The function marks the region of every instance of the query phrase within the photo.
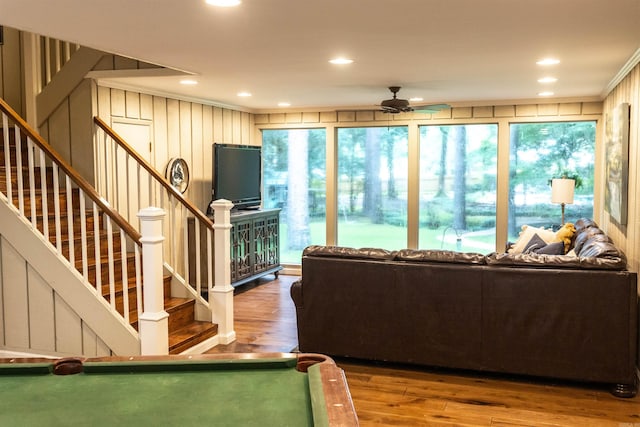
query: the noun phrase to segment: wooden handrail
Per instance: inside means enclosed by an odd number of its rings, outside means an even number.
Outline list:
[[[28,137],[55,162],[64,173],[71,178],[74,183],[105,213],[128,235],[139,245],[141,234],[136,230],[116,211],[111,208],[110,205],[103,200],[91,184],[90,184],[73,169],[55,150],[15,112],[1,97],[0,99],[0,110],[7,114]]]
[[[94,115],[94,123],[99,127],[115,141],[119,145],[158,182],[197,218],[210,229],[213,230],[213,222],[195,206],[190,202],[166,180],[163,176],[158,173],[154,167],[143,158],[132,148],[112,129],[101,119]]]

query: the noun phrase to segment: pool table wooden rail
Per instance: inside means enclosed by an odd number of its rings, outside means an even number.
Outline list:
[[[169,363],[182,362],[233,361],[243,361],[252,360],[261,361],[285,359],[296,359],[296,369],[301,372],[306,372],[311,366],[318,365],[321,374],[324,403],[329,426],[344,427],[360,426],[348,387],[344,371],[336,365],[333,359],[325,355],[312,353],[231,353],[229,354],[174,355],[152,356],[120,356],[96,357],[34,358],[0,358],[0,364],[45,363],[53,365],[52,373],[60,375],[70,375],[81,372],[85,363],[99,362],[120,363],[136,362]]]

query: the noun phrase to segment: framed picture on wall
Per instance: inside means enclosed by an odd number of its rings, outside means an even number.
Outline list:
[[[628,177],[628,166],[629,160],[628,155],[629,147],[630,105],[627,103],[620,103],[607,117],[605,131],[606,154],[605,177],[606,181],[605,196],[605,208],[611,218],[621,225],[625,225],[627,221]]]

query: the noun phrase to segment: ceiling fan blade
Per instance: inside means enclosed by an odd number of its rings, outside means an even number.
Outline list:
[[[450,108],[450,105],[446,104],[426,104],[428,105],[424,105],[412,106],[412,107],[415,112],[432,113],[433,113],[437,112],[441,110]]]
[[[380,108],[381,111],[387,113],[394,113],[392,114],[398,113],[401,111],[397,108],[389,106],[381,105]]]

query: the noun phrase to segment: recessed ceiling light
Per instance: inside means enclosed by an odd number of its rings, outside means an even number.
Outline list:
[[[546,92],[542,92],[538,93],[538,95],[544,97],[553,96],[554,94],[554,92],[548,91],[544,91]]]
[[[239,92],[237,95],[237,96],[242,97],[248,97],[252,96],[252,94],[248,92],[244,91],[243,92]]]
[[[206,0],[206,3],[210,5],[221,7],[232,7],[237,6],[241,4],[241,0]]]
[[[561,61],[560,60],[553,58],[544,58],[544,59],[537,61],[536,64],[539,65],[546,66],[551,65],[555,65],[559,63]]]
[[[278,105],[280,107],[288,107],[292,105],[288,102],[279,102]]]
[[[553,83],[557,81],[557,78],[548,76],[549,77],[545,77],[538,79],[539,84],[540,83]]]
[[[329,60],[329,62],[335,65],[344,65],[353,63],[353,60],[348,58],[340,57],[338,58],[336,58]]]
[[[424,100],[422,97],[413,97],[408,99],[410,100],[408,101],[413,102],[420,102]]]
[[[180,84],[187,85],[196,85],[199,83],[195,80],[189,79],[185,79],[180,81]]]

